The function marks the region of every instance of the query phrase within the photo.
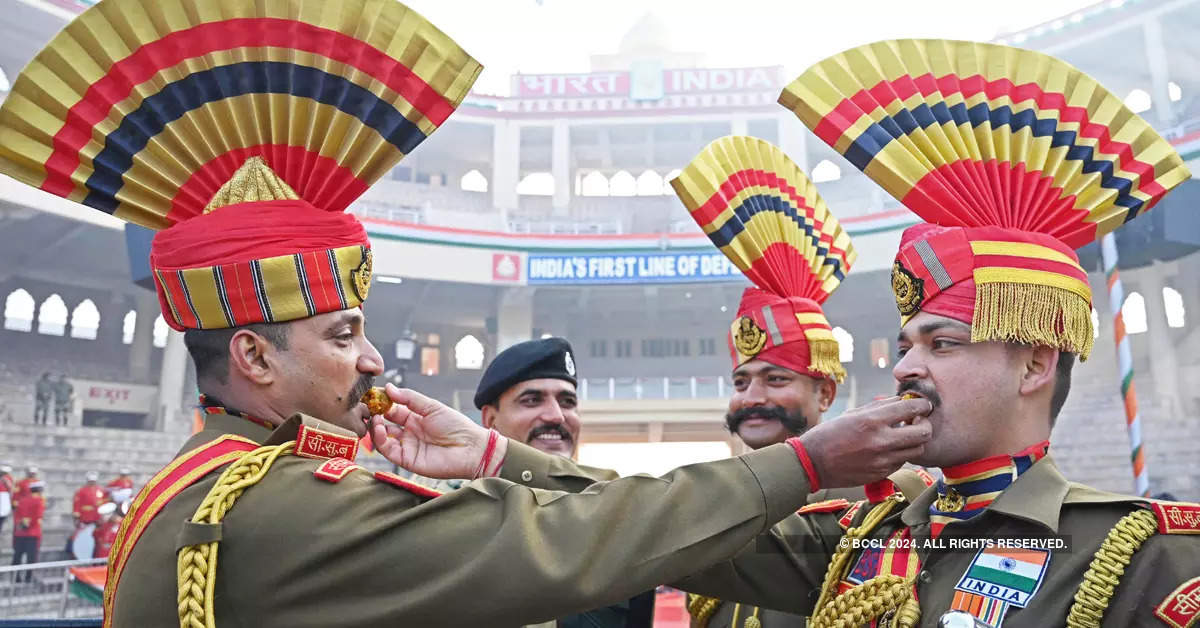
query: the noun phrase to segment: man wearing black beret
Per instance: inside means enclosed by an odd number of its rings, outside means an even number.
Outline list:
[[[473,401],[482,412],[482,422],[485,427],[493,428],[508,438],[518,440],[547,453],[573,459],[577,453],[580,428],[574,355],[569,342],[565,338],[551,337],[516,344],[499,353],[484,372]],[[654,591],[649,591],[623,603],[562,618],[544,625],[559,628],[648,628],[652,622]],[[597,479],[613,479],[618,476],[609,470],[586,469],[592,477],[578,477],[581,488]]]
[[[576,368],[570,344],[564,338],[553,337],[518,343],[499,353],[484,372],[474,397],[474,403],[482,412],[482,422],[485,427],[495,429],[504,435],[551,454],[574,458],[577,452],[580,422],[576,389]]]

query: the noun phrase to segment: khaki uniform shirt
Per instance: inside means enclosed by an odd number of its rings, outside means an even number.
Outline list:
[[[545,621],[619,601],[729,558],[773,524],[802,506],[809,491],[806,476],[792,448],[781,444],[735,458],[679,469],[660,478],[630,477],[590,486],[575,481],[575,494],[536,489],[562,460],[510,441],[506,468],[515,469],[521,484],[497,478],[478,480],[459,490],[431,499],[378,480],[366,471],[353,471],[335,484],[312,475],[324,461],[296,456],[280,456],[259,483],[247,488],[220,523],[219,557],[213,597],[215,622],[220,628],[437,627],[483,626],[504,628]],[[185,544],[181,531],[220,476],[218,469],[177,494],[150,522],[132,550],[115,592],[112,626],[122,628],[178,626],[176,549]],[[273,432],[236,416],[208,415],[204,429],[185,444],[180,455],[226,434],[236,434],[259,443],[276,444],[295,439],[300,423],[348,435],[344,430],[298,414]]]
[[[949,544],[949,538],[1046,538],[1058,534],[1069,547],[1052,551],[1039,587],[1025,608],[1010,607],[1002,621],[1005,628],[1063,626],[1079,586],[1103,540],[1119,519],[1149,503],[1141,498],[1108,493],[1065,480],[1049,455],[1025,472],[977,516],[967,521],[948,525],[934,543]],[[845,529],[838,523],[842,511],[789,516],[736,557],[675,582],[675,586],[695,593],[807,616],[812,613],[826,570]],[[1148,539],[1132,557],[1104,613],[1102,625],[1107,628],[1171,625],[1156,617],[1156,610],[1187,612],[1199,606],[1178,604],[1179,593],[1200,600],[1195,588],[1200,586],[1200,536],[1158,533]],[[883,540],[901,528],[910,527],[921,566],[916,583],[921,612],[920,627],[933,628],[951,607],[956,588],[978,553],[922,547],[930,538],[929,507],[938,495],[931,486],[904,509],[895,509],[867,538]],[[861,523],[870,509],[863,507],[854,515],[853,526]],[[571,482],[547,483],[543,487],[567,487]],[[560,466],[559,475],[571,471]],[[860,553],[852,554],[851,565]]]
[[[755,617],[763,628],[806,628],[808,622],[806,616],[794,614],[757,606],[722,601],[711,616],[703,620],[692,617],[690,624],[693,628],[744,628],[747,618]],[[822,489],[809,495],[808,504],[816,504],[833,500],[845,500],[851,503],[867,500],[867,496],[864,487]],[[888,477],[909,500],[914,499],[924,491],[928,485],[919,475],[908,469],[901,469]],[[769,531],[769,538],[780,551],[787,551],[787,544],[782,530],[777,525]]]

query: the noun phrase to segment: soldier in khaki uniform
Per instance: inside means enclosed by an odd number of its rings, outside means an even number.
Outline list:
[[[894,400],[791,441],[732,459],[680,469],[661,478],[625,478],[568,493],[539,490],[495,477],[506,458],[518,465],[508,471],[530,484],[559,460],[469,422],[448,434],[423,433],[417,420],[391,441],[377,423],[381,452],[428,475],[482,478],[445,496],[387,473],[370,473],[354,464],[358,436],[366,433],[367,408],[359,400],[384,364],[366,337],[361,306],[369,291],[373,259],[365,229],[344,207],[443,122],[466,94],[480,67],[445,35],[399,3],[375,0],[293,2],[104,0],[79,16],[23,71],[0,110],[0,172],[159,231],[149,254],[164,318],[184,336],[204,397],[205,425],[137,494],[111,548],[104,598],[105,626],[313,626],[516,626],[603,606],[732,556],[761,532],[802,505],[815,487],[860,485],[920,453],[930,433],[928,425],[902,425],[932,408],[928,400]]]
[[[1049,451],[1050,430],[1068,395],[1074,359],[1086,359],[1093,343],[1088,280],[1073,250],[1147,209],[1189,174],[1171,146],[1092,79],[1055,58],[996,45],[932,40],[901,40],[863,46],[819,63],[791,84],[781,98],[810,128],[927,221],[905,230],[893,267],[892,290],[901,318],[898,361],[893,371],[900,392],[927,398],[934,410],[918,422],[932,426],[934,437],[911,462],[942,468],[943,478],[912,501],[898,494],[873,507],[840,507],[797,514],[776,525],[788,547],[778,552],[769,541],[749,545],[736,558],[684,579],[678,586],[698,593],[811,615],[810,626],[1106,626],[1194,626],[1200,610],[1200,505],[1108,493],[1070,482],[1059,472]],[[558,461],[536,486],[571,490],[569,462]],[[465,419],[431,411],[416,422],[428,433],[442,416],[449,426]],[[533,464],[519,449],[509,455],[502,476]],[[818,436],[828,423],[805,434],[808,452],[821,451]]]
[[[727,428],[755,450],[796,437],[820,422],[824,413],[829,409],[846,374],[840,359],[840,348],[821,306],[841,283],[857,257],[853,244],[806,175],[779,148],[756,138],[730,136],[712,142],[671,182],[681,200],[717,247],[756,284],[745,290],[728,333],[733,389],[726,418]],[[688,605],[693,627],[805,627],[806,617],[692,594]],[[914,470],[903,469],[867,487],[823,489],[810,495],[808,508],[823,509],[854,503],[877,503],[901,489],[911,500],[930,484]],[[771,213],[749,209],[756,203],[770,207],[796,207],[795,219],[764,221]],[[751,188],[757,181],[740,176],[748,167],[765,174],[774,186]],[[771,529],[771,539],[779,548],[787,548],[781,530]],[[800,263],[778,263],[781,250]],[[754,197],[741,193],[753,189]]]

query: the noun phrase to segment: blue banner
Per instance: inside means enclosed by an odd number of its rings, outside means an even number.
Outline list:
[[[703,253],[665,253],[656,253],[553,255],[529,254],[527,262],[527,280],[529,284],[615,284],[712,282],[743,279],[742,273],[721,252]]]

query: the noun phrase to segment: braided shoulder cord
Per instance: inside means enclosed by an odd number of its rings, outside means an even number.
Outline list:
[[[697,624],[702,628],[707,627],[708,621],[722,603],[721,599],[695,594],[688,594],[688,611]]]
[[[177,561],[178,611],[181,628],[215,628],[213,601],[217,564],[218,542],[186,546],[180,550]],[[278,458],[293,451],[295,442],[291,441],[281,445],[261,447],[245,454],[225,470],[198,508],[190,521],[197,523],[219,524],[245,490],[259,482]]]
[[[1067,627],[1072,628],[1091,628],[1100,626],[1104,614],[1126,568],[1129,564],[1133,555],[1158,529],[1156,517],[1150,511],[1139,508],[1118,521],[1110,531],[1096,553],[1074,597],[1074,601],[1067,618]]]
[[[894,616],[896,626],[916,626],[920,616],[919,604],[912,598],[912,580],[889,574],[878,576],[837,596],[838,585],[845,577],[850,567],[853,541],[868,536],[905,498],[900,494],[893,494],[870,511],[860,525],[847,530],[831,560],[810,623],[811,628],[857,627],[889,613]]]

